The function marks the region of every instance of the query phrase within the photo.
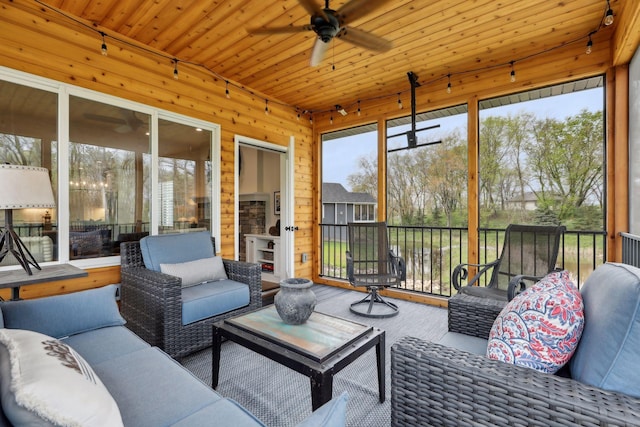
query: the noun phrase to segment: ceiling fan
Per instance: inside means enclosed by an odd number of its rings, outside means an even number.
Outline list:
[[[83,116],[87,119],[117,125],[112,129],[118,133],[129,133],[137,130],[140,126],[146,124],[141,120],[139,119],[134,111],[120,109],[119,111],[122,117],[116,117],[90,113],[84,113]]]
[[[251,28],[247,30],[250,34],[267,34],[294,33],[306,31],[314,31],[318,36],[314,45],[310,62],[311,66],[318,66],[323,59],[329,46],[329,42],[335,38],[339,38],[354,45],[367,49],[379,52],[385,52],[391,49],[392,42],[368,32],[347,26],[351,22],[365,16],[391,0],[350,0],[335,11],[329,7],[329,0],[325,0],[325,7],[321,8],[312,0],[298,0],[299,4],[311,15],[310,24],[301,26],[267,27]]]

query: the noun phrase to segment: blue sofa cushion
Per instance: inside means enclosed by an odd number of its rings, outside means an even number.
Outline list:
[[[347,392],[343,392],[341,395],[335,398],[316,410],[306,419],[302,423],[298,424],[298,427],[341,427],[346,425],[346,409],[348,397]]]
[[[30,300],[8,301],[0,303],[6,328],[33,330],[52,337],[59,338],[109,326],[120,326],[125,324],[125,320],[121,316],[115,299],[116,291],[116,285],[109,285],[104,287],[62,295]]]
[[[235,401],[231,399],[224,398],[219,400],[200,410],[192,414],[180,421],[172,425],[172,427],[209,427],[213,425],[220,426],[224,424],[235,427],[251,427],[258,426],[265,427],[263,423],[256,418],[249,412]],[[216,419],[216,424],[211,421]]]
[[[152,270],[160,272],[161,270],[160,264],[166,264],[181,263],[206,258],[210,258],[215,256],[211,235],[208,231],[197,232],[157,235],[144,237],[140,241],[141,254],[146,268]]]
[[[208,406],[222,398],[191,373],[157,348],[151,347],[110,359],[92,366],[94,370],[116,401],[125,426],[148,427],[169,426]],[[210,419],[210,425],[215,424],[214,419]]]
[[[638,368],[638,356],[640,352],[640,269],[625,264],[607,263],[595,269],[588,277],[581,290],[584,305],[585,325],[581,339],[570,364],[572,378],[586,384],[607,390],[619,392],[636,397],[640,397],[640,372]]]
[[[250,291],[248,285],[232,280],[227,279],[222,281],[208,282],[195,286],[187,287],[182,289],[182,324],[185,325],[214,316],[228,312],[232,310],[246,306],[250,303]]]
[[[94,330],[81,334],[72,335],[62,340],[82,356],[89,364],[93,365],[107,360],[116,357],[150,347],[151,346],[124,326],[114,326]]]

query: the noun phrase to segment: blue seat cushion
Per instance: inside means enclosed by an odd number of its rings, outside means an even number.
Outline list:
[[[486,339],[454,332],[447,332],[437,343],[447,347],[453,348],[475,354],[486,356],[488,340]]]
[[[115,326],[98,329],[81,334],[73,335],[62,340],[77,352],[91,365],[103,362],[103,361],[129,353],[150,347],[150,345],[144,341],[124,326]]]
[[[250,293],[248,285],[232,280],[227,279],[225,280],[209,282],[198,285],[185,288],[182,289],[182,324],[185,325],[234,310],[248,305],[250,301]]]
[[[114,398],[119,408],[125,426],[148,427],[168,426],[221,399],[219,395],[159,349],[154,347],[150,347],[130,353],[91,366]]]
[[[161,272],[160,264],[171,264],[187,262],[205,258],[212,258],[215,254],[211,234],[207,231],[183,233],[157,235],[144,237],[140,241],[140,247],[143,260],[146,268],[152,270]]]
[[[172,427],[209,427],[213,425],[220,427],[226,426],[233,427],[265,427],[263,423],[256,418],[244,408],[232,399],[223,398],[192,414],[180,421],[172,425]],[[212,420],[216,420],[214,424]]]
[[[585,324],[581,339],[570,363],[571,377],[583,383],[607,390],[619,392],[636,397],[640,397],[640,371],[638,367],[638,356],[640,352],[640,269],[625,264],[607,263],[596,268],[588,277],[581,290],[584,306]]]

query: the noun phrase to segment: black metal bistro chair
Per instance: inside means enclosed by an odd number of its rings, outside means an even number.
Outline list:
[[[486,339],[494,320],[507,303],[519,292],[525,289],[527,284],[531,284],[555,269],[561,237],[565,230],[565,226],[546,226],[510,224],[505,231],[504,244],[498,260],[484,264],[459,264],[452,273],[452,284],[459,293],[448,300],[449,331],[469,334],[473,330],[478,331],[477,325],[468,330],[465,326],[474,323],[485,323],[481,337]],[[469,266],[477,267],[478,272],[464,287],[461,282],[467,278]],[[478,286],[480,280],[487,271],[491,271],[490,279],[486,286]]]
[[[350,284],[356,287],[367,287],[368,293],[366,297],[351,304],[350,311],[363,316],[380,318],[398,315],[398,306],[382,298],[378,291],[388,287],[398,286],[406,277],[406,270],[403,258],[394,254],[389,245],[387,227],[386,222],[376,222],[372,223],[348,223],[349,249],[346,254],[347,260],[347,271]]]

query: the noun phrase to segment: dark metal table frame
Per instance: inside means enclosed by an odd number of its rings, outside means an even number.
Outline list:
[[[367,334],[355,341],[348,342],[344,345],[332,356],[321,362],[317,361],[298,352],[293,351],[278,343],[260,336],[259,333],[248,331],[235,326],[223,320],[213,324],[212,367],[212,386],[215,390],[218,385],[221,347],[222,339],[226,338],[310,378],[312,405],[314,411],[332,399],[333,383],[333,376],[370,349],[376,347],[379,399],[380,403],[385,402],[385,331],[377,328],[372,328]]]

